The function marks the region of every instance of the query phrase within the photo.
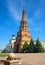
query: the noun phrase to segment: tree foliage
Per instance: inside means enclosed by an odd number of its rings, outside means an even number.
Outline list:
[[[34,42],[32,38],[31,41],[29,45],[29,50],[32,54],[34,52],[35,48]]]
[[[40,41],[38,40],[40,39],[37,39],[36,44],[36,52],[42,52],[43,49]]]
[[[2,50],[2,53],[5,53],[6,52],[6,48]]]
[[[44,48],[42,46],[41,41],[40,43],[39,39],[37,39],[36,44],[34,42],[32,38],[31,37],[31,41],[29,45],[28,44],[26,41],[23,46],[22,52],[27,53],[29,52],[32,53],[44,52],[45,52]]]
[[[29,52],[28,44],[26,40],[23,46],[22,52],[26,53]]]

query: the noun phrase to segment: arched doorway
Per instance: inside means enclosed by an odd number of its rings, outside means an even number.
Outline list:
[[[17,52],[19,52],[19,44],[17,44]]]

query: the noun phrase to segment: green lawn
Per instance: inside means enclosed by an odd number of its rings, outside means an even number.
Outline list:
[[[8,54],[0,54],[0,57],[4,57],[9,55]]]

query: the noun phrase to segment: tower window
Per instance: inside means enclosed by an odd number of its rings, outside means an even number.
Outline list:
[[[26,37],[26,34],[25,35]]]
[[[25,29],[26,31],[26,28]]]

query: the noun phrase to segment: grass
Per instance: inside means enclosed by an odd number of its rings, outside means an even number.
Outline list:
[[[4,57],[9,55],[8,54],[0,54],[0,57]]]

